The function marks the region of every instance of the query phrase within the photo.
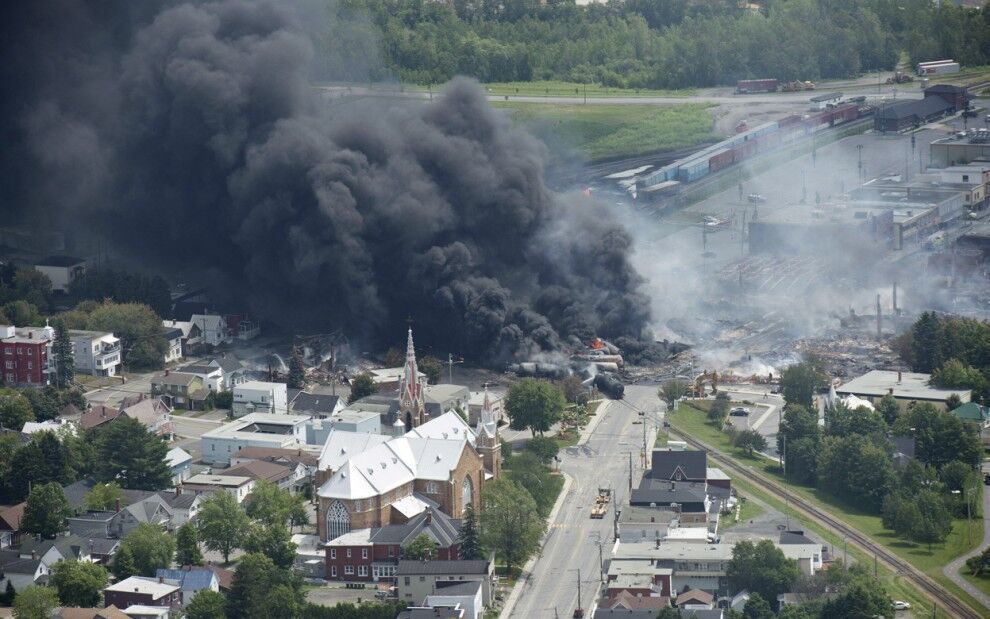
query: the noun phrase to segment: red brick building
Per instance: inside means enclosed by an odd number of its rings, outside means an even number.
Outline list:
[[[2,358],[0,373],[3,384],[12,385],[43,385],[46,381],[45,372],[48,366],[49,351],[51,339],[45,328],[33,329],[17,329],[4,325],[0,330],[0,350]]]
[[[396,567],[403,556],[403,548],[421,535],[425,535],[437,544],[437,559],[454,560],[459,558],[459,546],[457,542],[460,530],[460,522],[431,507],[404,523],[377,528],[354,530],[330,542],[326,548],[326,579],[342,581],[377,581],[394,579]]]

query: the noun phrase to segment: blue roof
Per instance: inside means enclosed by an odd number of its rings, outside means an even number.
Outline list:
[[[156,572],[156,577],[176,581],[180,584],[181,590],[186,591],[197,591],[209,588],[211,583],[214,578],[214,573],[206,567],[195,567],[187,569],[158,569]]]

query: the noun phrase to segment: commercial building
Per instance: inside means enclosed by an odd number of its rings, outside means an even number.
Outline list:
[[[431,417],[436,417],[448,411],[459,409],[466,412],[470,395],[469,389],[465,386],[449,384],[426,385],[423,394],[427,415]]]
[[[966,89],[955,86],[941,84],[925,89],[923,100],[909,100],[882,104],[874,115],[874,129],[878,131],[899,131],[929,123],[964,109],[968,104],[968,95]]]
[[[288,414],[288,407],[287,384],[259,381],[248,381],[237,385],[233,389],[233,397],[232,412],[235,417],[241,417],[245,415],[256,413],[281,414]]]
[[[306,443],[305,423],[309,420],[308,416],[277,414],[253,413],[205,433],[201,437],[202,461],[207,464],[228,464],[231,457],[245,447],[296,448]]]
[[[77,278],[84,274],[86,261],[79,258],[68,256],[49,256],[35,263],[34,268],[48,277],[51,281],[53,291],[60,292],[68,292],[70,284]]]
[[[97,331],[75,330],[69,330],[69,335],[72,341],[74,362],[76,372],[100,376],[115,376],[121,363],[121,341],[111,333]]]
[[[108,606],[113,605],[119,608],[125,608],[136,605],[164,607],[173,611],[178,611],[181,606],[180,585],[161,582],[156,578],[149,578],[137,576],[131,576],[107,587],[103,590],[104,596],[104,604]]]
[[[441,594],[446,586],[457,586],[467,581],[479,581],[482,585],[482,603],[487,606],[491,604],[494,581],[494,563],[486,560],[458,560],[448,561],[440,560],[420,561],[400,560],[396,573],[399,600],[413,602],[424,599],[429,595]]]
[[[945,389],[931,386],[929,374],[896,371],[874,370],[835,388],[836,393],[840,396],[852,395],[869,400],[875,404],[886,395],[891,395],[903,405],[909,405],[920,402],[929,403],[943,409],[946,409],[946,399],[951,395],[957,395],[962,403],[970,402],[971,390]]]
[[[810,98],[811,108],[813,110],[823,110],[836,105],[840,102],[843,96],[843,92],[835,92],[831,93],[820,94]]]
[[[253,478],[242,475],[197,474],[187,479],[181,486],[181,493],[195,495],[208,494],[223,491],[227,492],[236,499],[237,503],[241,503],[250,494],[255,482]]]
[[[861,252],[867,249],[888,247],[892,242],[894,226],[894,214],[892,210],[870,208],[859,205],[824,204],[820,205],[794,205],[779,209],[748,224],[749,250],[751,254],[801,254],[824,238],[828,238],[831,245],[841,250]]]

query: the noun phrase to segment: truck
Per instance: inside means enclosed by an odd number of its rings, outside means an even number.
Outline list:
[[[888,77],[886,81],[887,84],[894,84],[909,83],[914,81],[914,78],[910,75],[901,71],[896,71],[892,77]]]
[[[611,488],[600,488],[599,486],[595,504],[592,508],[591,513],[591,519],[603,519],[608,510],[608,505],[611,499]]]
[[[790,92],[811,91],[816,89],[816,84],[810,81],[794,81],[784,83],[781,87],[781,91],[786,92]]]
[[[762,78],[763,79],[739,80],[737,84],[736,94],[748,94],[766,92],[777,92],[779,84],[778,79]]]
[[[919,63],[916,68],[918,76],[923,76],[938,75],[956,73],[960,72],[960,64],[948,58],[948,60],[944,60]]]

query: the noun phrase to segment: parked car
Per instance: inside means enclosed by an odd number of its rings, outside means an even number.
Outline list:
[[[760,194],[748,194],[748,200],[750,203],[757,204],[765,203],[768,200]]]
[[[893,606],[895,610],[907,610],[911,608],[911,604],[905,601],[895,600],[893,602]]]
[[[746,408],[742,407],[736,407],[731,409],[729,415],[731,416],[742,417],[749,416],[750,410]]]
[[[990,485],[990,474],[985,474],[984,477],[984,484],[986,485]]]

